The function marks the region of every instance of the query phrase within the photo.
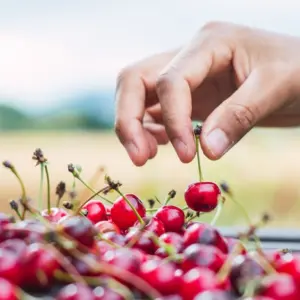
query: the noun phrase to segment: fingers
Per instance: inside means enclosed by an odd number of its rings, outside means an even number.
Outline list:
[[[289,84],[286,76],[275,76],[271,79],[269,74],[279,74],[283,71],[282,75],[288,73],[283,70],[277,70],[268,69],[267,72],[261,71],[253,72],[240,88],[231,96],[213,111],[204,123],[201,139],[202,148],[206,156],[211,159],[219,159],[251,129],[255,125],[269,115],[284,105],[289,96],[290,89],[288,88]]]
[[[192,107],[191,92],[197,88],[202,83],[206,77],[222,70],[230,64],[232,56],[231,49],[222,43],[220,44],[213,43],[208,39],[206,35],[202,34],[185,49],[178,53],[177,55],[162,72],[157,81],[157,93],[161,106],[163,119],[167,134],[182,162],[188,163],[194,158],[195,152],[195,146],[191,119]]]

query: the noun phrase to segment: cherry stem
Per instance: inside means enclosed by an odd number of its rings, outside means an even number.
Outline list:
[[[98,233],[97,238],[98,236],[99,240],[106,242],[106,243],[115,248],[121,248],[121,246],[108,239],[104,238],[103,237],[101,233]]]
[[[44,174],[44,163],[40,163],[40,183],[39,190],[38,205],[38,209],[41,210],[42,210],[42,206],[43,200],[42,202],[43,194],[43,190]]]
[[[242,205],[235,199],[231,193],[228,193],[228,194],[230,198],[234,203],[237,207],[238,206],[249,226],[253,225],[252,224],[251,220],[248,214],[243,206],[244,205]]]
[[[112,201],[100,195],[99,196],[99,191],[98,193],[88,184],[78,175],[76,178],[87,188],[93,193],[97,195],[103,200],[112,205],[115,204]]]
[[[95,193],[91,196],[81,204],[80,205],[76,211],[75,215],[76,213],[77,215],[86,203],[87,203],[95,197],[99,195],[101,193],[107,189],[107,187],[105,187],[97,191],[94,191],[93,189],[93,193]],[[110,203],[113,204],[113,202]]]
[[[196,152],[197,160],[198,170],[199,178],[199,182],[202,182],[203,180],[203,176],[201,167],[200,156],[200,148],[199,150],[200,140],[199,135],[195,135]]]
[[[142,218],[136,209],[128,199],[119,189],[120,188],[116,188],[115,191],[123,198],[133,211],[139,222],[143,227],[145,224],[144,220]]]
[[[215,225],[221,214],[224,204],[224,198],[222,197],[220,197],[218,203],[216,210],[216,212],[211,222],[210,223],[211,226],[215,226]]]
[[[47,205],[48,213],[50,216],[51,212],[51,203],[50,186],[50,180],[48,167],[45,163],[44,167],[46,176],[47,186]]]

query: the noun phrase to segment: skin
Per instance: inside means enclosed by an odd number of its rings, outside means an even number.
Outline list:
[[[219,159],[248,132],[255,126],[282,127],[299,126],[300,120],[300,38],[265,31],[229,23],[211,22],[202,27],[188,44],[179,49],[155,55],[123,69],[118,78],[116,96],[116,117],[115,128],[117,135],[135,165],[141,166],[156,155],[158,145],[171,142],[181,162],[188,163],[193,159],[196,151],[193,133],[192,121],[204,121],[201,137],[201,146],[204,153],[211,160]]]

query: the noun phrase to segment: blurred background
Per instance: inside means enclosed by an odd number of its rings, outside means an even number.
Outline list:
[[[51,189],[54,194],[56,184],[63,179],[71,189],[72,177],[67,170],[67,163],[78,163],[83,167],[82,176],[89,181],[102,166],[106,172],[123,183],[123,192],[134,192],[144,200],[155,197],[164,198],[173,187],[178,193],[174,203],[183,205],[183,194],[187,185],[198,179],[196,163],[186,165],[179,162],[172,148],[168,145],[161,148],[157,157],[141,168],[134,166],[117,140],[112,129],[114,121],[114,102],[115,80],[120,69],[128,64],[152,54],[179,46],[188,41],[199,27],[212,20],[228,21],[296,35],[300,34],[299,3],[293,0],[279,1],[241,1],[163,0],[140,1],[134,0],[44,1],[0,0],[0,160],[9,159],[18,169],[26,184],[30,197],[37,199],[39,183],[39,170],[31,159],[34,148],[41,147],[50,162]],[[298,128],[281,130],[256,129],[250,133],[220,161],[212,162],[202,157],[204,175],[207,180],[228,181],[237,199],[245,206],[253,220],[258,220],[263,212],[268,212],[274,217],[270,226],[294,227],[299,225],[300,203],[300,132]],[[8,202],[20,195],[19,186],[8,170],[0,168],[0,209],[9,212]],[[240,211],[228,200],[219,221],[219,225],[236,225],[245,223]],[[95,189],[103,184],[103,173],[95,184]],[[77,189],[82,193],[82,185],[77,184]],[[203,219],[211,219],[210,214]]]

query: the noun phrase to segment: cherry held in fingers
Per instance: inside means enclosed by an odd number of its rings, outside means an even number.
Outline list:
[[[186,203],[187,203],[188,207],[195,211],[200,212],[210,212],[216,208],[218,204],[218,199],[221,194],[220,190],[216,183],[210,182],[197,182],[188,186],[187,190],[186,190],[184,195]]]
[[[134,224],[138,219],[134,212],[130,206],[123,197],[119,197],[114,203],[111,209],[111,218],[114,223],[122,230],[126,230],[130,227],[134,225]],[[124,195],[136,210],[140,217],[144,217],[146,213],[146,210],[141,200],[136,196],[132,194],[130,194]]]

